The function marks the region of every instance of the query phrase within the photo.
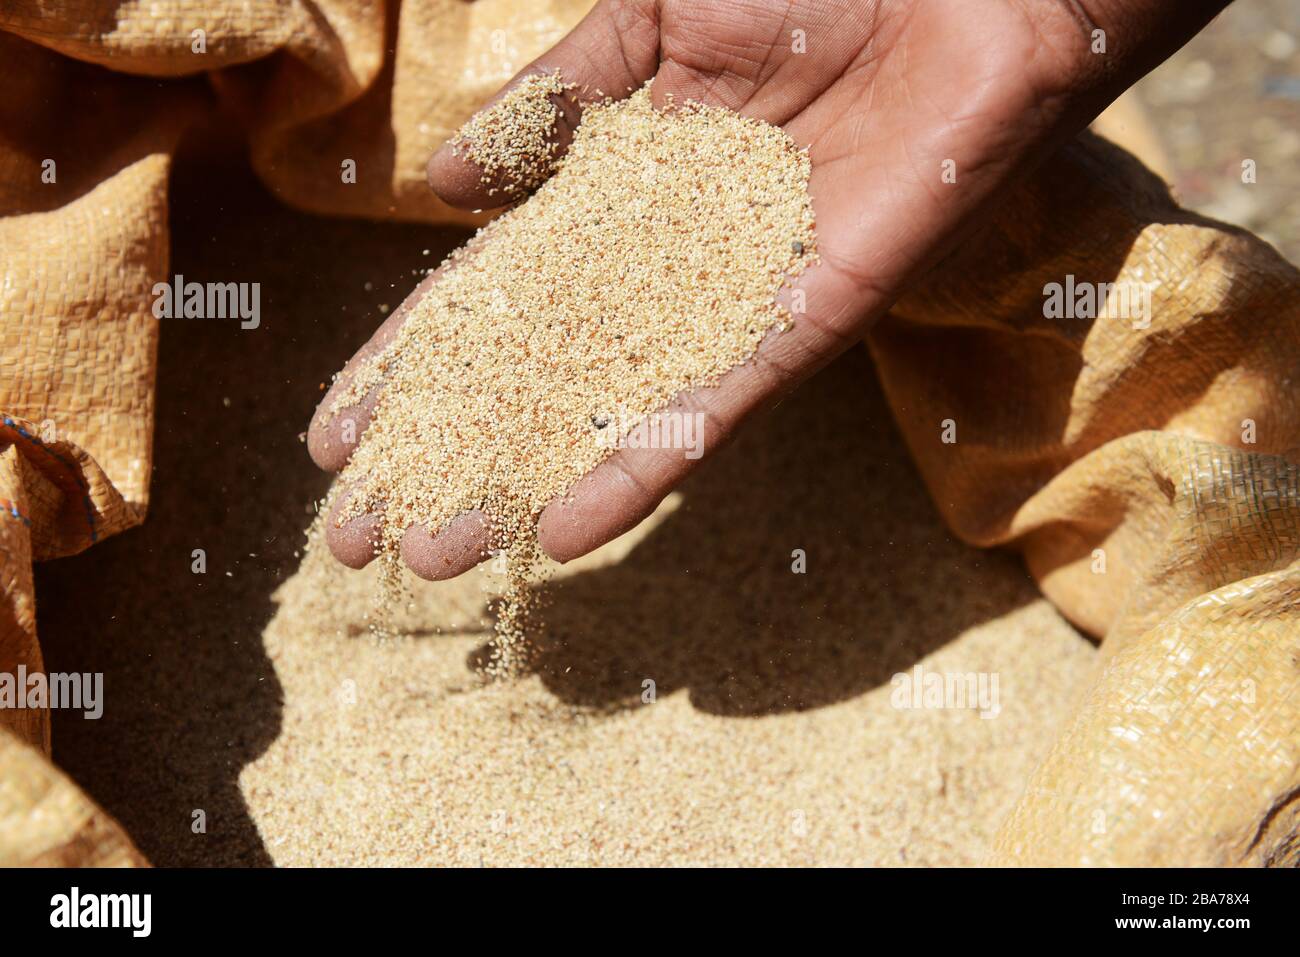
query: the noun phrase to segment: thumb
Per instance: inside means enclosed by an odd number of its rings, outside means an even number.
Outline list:
[[[571,141],[585,105],[608,98],[623,99],[653,77],[658,67],[659,37],[657,3],[652,0],[601,0],[562,41],[524,68],[475,115],[481,116],[527,79],[540,74],[559,74],[560,81],[572,87],[563,95],[551,95],[556,114],[548,140],[554,158],[561,157]],[[499,207],[537,183],[527,181],[528,170],[515,166],[487,171],[452,140],[438,150],[427,165],[427,181],[438,196],[453,207],[472,209]]]

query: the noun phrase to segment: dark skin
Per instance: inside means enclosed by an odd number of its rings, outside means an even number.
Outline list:
[[[1190,38],[1227,4],[1223,0],[602,0],[564,40],[520,73],[557,70],[589,102],[604,94],[621,97],[653,77],[656,107],[693,100],[729,108],[782,127],[799,146],[809,146],[820,263],[797,280],[807,302],[792,331],[767,337],[752,360],[726,374],[715,386],[677,397],[675,409],[705,413],[704,449],[715,450],[757,409],[776,400],[859,340],[908,285],[970,234],[981,215],[1021,174],[1087,125],[1111,100]],[[544,510],[538,528],[541,547],[560,562],[581,556],[637,524],[701,461],[671,449],[621,449]],[[410,529],[402,542],[402,557],[418,576],[436,580],[460,575],[483,559],[489,538],[483,517],[470,513],[440,530]],[[375,406],[375,393],[325,424],[322,417],[339,385],[326,396],[308,433],[311,456],[325,470],[341,469],[355,445],[343,441],[342,424],[352,419],[359,438]],[[469,209],[498,206],[469,162],[445,146],[429,163],[429,184],[448,204]],[[329,527],[329,548],[346,565],[360,568],[372,559],[376,515]],[[390,341],[409,309],[441,275],[437,271],[421,283],[344,370],[343,382],[360,361]],[[581,106],[566,105],[557,139],[566,144],[581,118]],[[1105,31],[1105,52],[1098,52],[1096,30]],[[802,31],[804,52],[797,52],[796,30]]]

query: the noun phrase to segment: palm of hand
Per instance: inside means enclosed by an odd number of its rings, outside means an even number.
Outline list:
[[[716,387],[681,397],[682,406],[706,415],[705,449],[719,446],[752,410],[789,390],[860,338],[905,286],[960,236],[963,224],[1059,124],[1063,92],[1088,50],[1086,29],[1063,3],[1029,8],[1013,0],[976,4],[962,1],[767,3],[756,0],[630,0],[600,4],[568,38],[525,71],[555,70],[590,93],[634,89],[653,77],[656,103],[696,101],[727,107],[783,127],[796,143],[809,147],[813,168],[811,182],[821,262],[799,280],[807,310],[791,332],[768,338],[751,361],[727,374]],[[676,449],[627,449],[618,451],[544,512],[538,529],[543,549],[562,561],[578,557],[643,519],[695,464]],[[402,556],[421,577],[444,578],[473,567],[486,549],[486,531],[478,519],[457,522],[437,536],[409,536]],[[474,170],[446,149],[430,162],[430,183],[450,202],[469,207],[489,205]],[[330,533],[330,546],[345,563],[361,566],[372,557],[373,520],[363,518]],[[349,451],[318,414],[309,443],[319,465],[337,470]],[[403,317],[404,308],[384,326],[359,357],[388,339]],[[372,397],[352,416],[363,428],[374,405]]]

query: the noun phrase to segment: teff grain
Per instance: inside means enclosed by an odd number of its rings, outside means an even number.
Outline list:
[[[789,326],[789,314],[775,303],[780,287],[816,258],[807,156],[778,128],[719,109],[692,104],[665,113],[652,109],[648,86],[624,101],[591,105],[557,172],[528,200],[483,229],[474,241],[451,256],[452,267],[411,312],[392,342],[359,373],[332,405],[336,412],[383,384],[372,420],[342,478],[354,491],[342,521],[371,510],[383,515],[379,549],[394,568],[402,535],[409,526],[439,529],[460,513],[477,510],[491,517],[493,546],[506,554],[509,582],[498,625],[501,653],[508,657],[524,631],[529,580],[539,566],[535,524],[545,506],[611,453],[613,443],[599,429],[608,410],[625,426],[665,407],[681,392],[707,386],[752,356],[767,333]]]

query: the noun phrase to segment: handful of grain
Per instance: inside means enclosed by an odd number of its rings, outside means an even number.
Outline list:
[[[528,201],[504,214],[452,257],[453,267],[413,309],[396,336],[335,400],[334,411],[357,402],[376,385],[383,385],[373,417],[341,478],[353,491],[340,522],[367,512],[382,513],[380,557],[395,574],[401,537],[410,525],[438,530],[462,512],[477,510],[490,517],[492,546],[507,556],[507,583],[498,623],[498,653],[507,659],[522,638],[530,583],[537,573],[536,523],[544,507],[611,453],[606,413],[634,422],[664,407],[681,392],[707,386],[752,356],[765,335],[791,320],[774,301],[783,284],[816,257],[807,158],[779,128],[720,109],[691,104],[667,113],[652,109],[648,85],[624,101],[591,105],[557,171]],[[513,128],[509,118],[479,117],[474,123],[496,130]],[[533,101],[506,96],[488,112],[517,109]]]

